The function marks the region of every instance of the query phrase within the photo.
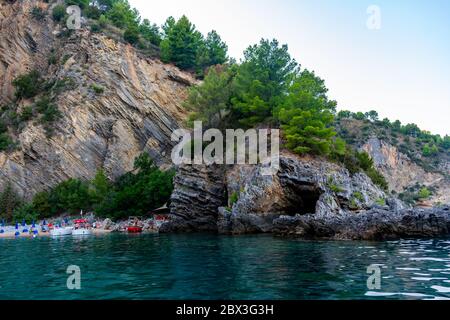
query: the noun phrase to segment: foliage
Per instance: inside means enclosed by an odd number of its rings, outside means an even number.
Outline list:
[[[161,57],[164,62],[173,62],[174,64],[182,69],[193,69],[196,65],[198,50],[202,37],[201,33],[197,31],[195,25],[192,24],[187,17],[183,15],[179,20],[174,23],[170,20],[166,22],[165,35],[161,43]]]
[[[5,151],[10,149],[13,144],[13,142],[12,140],[7,133],[0,133],[0,152]]]
[[[429,198],[430,198],[431,194],[431,191],[427,189],[429,188],[424,187],[421,189],[420,190],[418,194],[418,198],[421,200],[425,200]]]
[[[103,170],[98,170],[94,178],[90,181],[85,181],[78,179],[70,179],[59,184],[50,190],[37,193],[29,204],[23,210],[39,218],[47,218],[58,214],[67,213],[75,214],[82,210],[86,211],[93,210],[98,216],[119,219],[134,215],[139,216],[145,215],[151,210],[167,203],[173,190],[173,181],[174,171],[160,171],[146,153],[136,159],[134,171],[122,176],[114,183],[109,180]]]
[[[97,94],[102,94],[104,92],[104,88],[101,86],[94,83],[94,84],[91,85],[92,90]]]
[[[327,180],[327,185],[330,189],[331,191],[335,193],[339,193],[344,191],[344,189],[336,183],[332,177],[329,177],[328,182]]]
[[[142,23],[139,26],[139,32],[142,36],[144,39],[148,41],[154,45],[159,46],[161,42],[161,35],[158,26],[155,24],[151,24],[149,20],[148,19],[144,19]]]
[[[53,20],[57,22],[61,22],[64,18],[66,15],[66,9],[65,5],[59,4],[55,6],[52,11],[52,16]]]
[[[233,192],[230,197],[229,202],[229,203],[232,208],[234,204],[237,203],[237,202],[239,198],[239,193],[237,192]]]
[[[131,26],[137,26],[139,22],[139,13],[135,9],[131,9],[130,5],[129,5],[128,1],[115,1],[112,5],[112,7],[107,11],[106,16],[108,20],[112,22],[113,25],[119,28],[123,28],[124,29]]]
[[[158,169],[148,155],[145,153],[136,159],[135,164],[135,169],[138,173],[128,173],[118,179],[113,189],[106,194],[104,201],[97,206],[97,214],[101,216],[117,219],[129,216],[141,216],[145,215],[152,209],[156,208],[165,204],[169,199],[173,189],[172,181],[174,173],[170,171],[165,172]]]
[[[19,117],[20,117],[20,121],[25,122],[31,120],[33,116],[33,110],[32,106],[27,106],[23,108],[22,112]]]
[[[273,118],[273,114],[275,110],[282,102],[286,94],[298,67],[297,63],[293,60],[289,54],[287,45],[280,46],[277,40],[270,41],[262,39],[258,45],[250,46],[244,53],[244,61],[239,67],[235,81],[235,86],[236,94],[232,99],[234,112],[240,124],[244,126],[251,127],[259,123],[270,122]]]
[[[337,134],[331,126],[334,119],[333,113],[336,105],[335,101],[329,101],[326,95],[327,90],[323,81],[308,70],[304,70],[294,81],[292,85],[289,89],[289,93],[278,114],[287,142],[287,147],[297,153],[312,153],[322,155],[329,155],[332,151],[333,137]]]
[[[21,75],[14,79],[12,83],[15,88],[15,93],[17,98],[30,98],[35,96],[40,91],[42,82],[40,78],[39,71],[33,70],[28,73]]]
[[[42,8],[38,6],[34,6],[31,10],[30,13],[33,18],[37,20],[41,20],[45,18],[45,13]]]
[[[70,179],[63,182],[56,186],[52,191],[50,195],[50,202],[52,206],[51,210],[55,213],[59,213],[68,212],[74,214],[82,210],[88,210],[91,204],[88,189],[88,183],[85,182],[78,179]]]
[[[439,152],[439,150],[438,148],[434,143],[431,147],[429,143],[425,144],[422,150],[422,152],[423,156],[428,157],[435,155]]]
[[[13,216],[13,220],[18,223],[24,221],[28,224],[38,221],[39,217],[38,213],[35,212],[31,203],[24,203],[18,207],[14,212]]]
[[[90,1],[91,0],[65,0],[65,4],[68,6],[73,5],[79,6],[81,9],[85,9],[89,7]]]
[[[3,186],[3,188],[0,194],[0,216],[8,221],[10,221],[13,219],[14,211],[22,205],[22,200],[21,198],[13,187],[11,182],[7,181]]]
[[[361,202],[364,201],[364,198],[361,192],[357,191],[355,192],[354,192],[352,196],[356,199]]]
[[[138,27],[133,25],[134,26],[130,26],[125,30],[124,35],[124,40],[133,45],[134,44],[138,43],[139,39],[139,31]]]
[[[51,102],[50,98],[48,96],[44,96],[34,104],[37,111],[41,114],[40,121],[44,127],[48,135],[51,135],[52,131],[52,126],[55,121],[61,117],[61,113],[60,112],[55,104]]]
[[[218,68],[211,68],[207,74],[202,84],[191,88],[187,99],[184,104],[187,109],[192,112],[190,116],[190,120],[198,120],[203,122],[204,126],[209,127],[215,127],[226,128],[227,124],[226,119],[231,110],[231,101],[230,101],[233,91],[233,80],[234,76],[233,71],[229,68],[224,69]]]
[[[227,60],[227,55],[228,47],[225,42],[222,41],[218,33],[214,30],[209,32],[205,40],[200,43],[198,51],[196,64],[198,69],[201,74],[205,68],[211,66],[224,64]]]

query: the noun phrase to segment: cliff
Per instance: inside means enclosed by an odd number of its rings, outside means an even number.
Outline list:
[[[38,5],[47,10],[49,5],[39,1],[18,1],[12,4],[6,1],[0,1],[0,105],[15,104],[17,112],[36,102],[38,98],[15,101],[12,79],[33,69],[37,69],[47,83],[55,82],[70,84],[60,89],[55,102],[61,115],[55,126],[53,134],[48,138],[40,121],[27,121],[19,130],[9,131],[18,145],[14,152],[0,152],[0,176],[2,181],[10,180],[16,189],[28,198],[37,192],[72,177],[93,178],[97,169],[103,168],[112,179],[133,169],[133,160],[143,151],[148,152],[158,165],[164,167],[171,165],[170,156],[172,145],[170,138],[173,131],[181,126],[187,114],[181,105],[186,96],[186,88],[195,81],[192,76],[157,60],[140,55],[134,48],[83,28],[68,34],[48,16],[41,20],[37,20],[30,16],[31,7]],[[57,63],[49,64],[49,56],[54,56]],[[103,88],[96,91],[95,87]]]
[[[366,175],[361,173],[350,175],[347,169],[321,158],[302,157],[284,151],[280,159],[280,169],[276,174],[269,176],[262,175],[260,166],[241,165],[216,167],[196,166],[184,166],[179,169],[175,181],[175,188],[171,202],[172,222],[164,226],[162,232],[204,230],[236,234],[248,233],[271,232],[274,220],[283,215],[303,215],[312,214],[319,217],[341,215],[347,213],[357,213],[380,203],[384,205],[388,196],[374,184]],[[206,229],[204,221],[208,221]]]
[[[354,148],[367,152],[373,158],[375,167],[384,175],[388,182],[390,191],[395,193],[411,205],[429,206],[450,203],[450,153],[446,144],[442,142],[443,137],[439,137],[428,132],[421,131],[416,125],[412,124],[402,126],[399,121],[391,122],[387,119],[381,120],[357,119],[337,116],[335,125],[339,135]],[[432,193],[428,199],[417,199],[418,190],[425,187]],[[435,148],[433,152],[429,152],[431,147]]]
[[[418,185],[422,185],[434,191],[431,197],[428,201],[423,202],[424,205],[430,205],[439,203],[444,204],[450,203],[450,184],[448,176],[449,172],[449,162],[442,165],[442,172],[428,172],[423,168],[410,159],[407,155],[401,152],[394,146],[376,137],[371,137],[361,148],[368,153],[372,158],[376,167],[386,178],[388,182],[390,190],[400,194],[411,187]]]

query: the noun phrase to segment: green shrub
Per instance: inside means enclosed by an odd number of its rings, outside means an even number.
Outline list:
[[[14,144],[12,140],[8,134],[6,133],[0,133],[0,152],[10,150],[13,146]]]
[[[335,193],[340,193],[344,191],[344,189],[340,186],[335,183],[332,177],[331,176],[328,180],[327,184],[331,191]]]
[[[102,29],[100,25],[96,23],[95,23],[93,24],[92,24],[90,28],[91,32],[96,33],[100,32]]]
[[[31,12],[30,13],[33,18],[37,20],[41,20],[45,18],[45,13],[42,8],[38,7],[39,6],[34,6],[31,10]]]
[[[366,173],[368,176],[372,181],[372,182],[383,190],[387,191],[389,186],[384,176],[378,171],[374,168],[370,168]]]
[[[25,122],[31,120],[33,116],[33,110],[32,106],[27,106],[23,108],[22,112],[19,117],[20,119],[20,121]]]
[[[139,30],[136,28],[138,27],[130,27],[126,29],[124,33],[124,40],[133,45],[134,44],[138,43],[139,39]]]
[[[362,193],[357,191],[358,192],[354,192],[353,195],[353,197],[359,201],[362,202],[364,201],[364,198]]]
[[[12,83],[15,88],[15,93],[17,98],[29,98],[33,97],[38,94],[41,88],[42,83],[39,72],[35,70],[33,70],[27,74],[21,75],[14,79]]]
[[[1,186],[2,188],[0,195],[0,216],[10,222],[13,218],[14,211],[18,208],[23,204],[23,200],[14,188],[11,182],[7,181]]]
[[[428,188],[424,187],[422,188],[421,188],[417,195],[419,200],[425,200],[429,199],[432,193],[431,192]]]
[[[230,207],[233,207],[235,203],[239,200],[239,193],[237,192],[233,192],[231,196],[230,197],[229,201]]]
[[[48,58],[47,61],[48,61],[48,65],[53,65],[57,64],[58,60],[57,62],[57,57],[55,53],[53,51]]]
[[[92,90],[97,94],[102,94],[104,92],[104,88],[101,86],[96,84],[92,84],[91,87]]]
[[[88,18],[96,20],[100,18],[101,14],[101,10],[97,7],[92,5],[88,6],[83,10],[84,17],[85,16]]]
[[[69,54],[65,54],[62,59],[61,62],[62,66],[63,65],[71,58],[71,55]]]
[[[66,15],[66,7],[63,5],[59,4],[54,7],[52,13],[53,20],[57,22],[61,22],[64,18]]]
[[[33,206],[31,203],[24,203],[15,210],[14,209],[13,217],[13,221],[19,223],[23,221],[24,221],[28,224],[30,224],[34,221],[35,222],[37,222],[39,218],[39,214],[38,213],[34,211]]]

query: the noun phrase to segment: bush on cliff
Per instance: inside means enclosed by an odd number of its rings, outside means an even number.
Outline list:
[[[66,8],[65,6],[60,4],[55,6],[52,11],[52,16],[53,20],[57,22],[61,22],[64,18],[66,15]]]
[[[15,88],[15,93],[17,98],[31,98],[38,94],[41,88],[42,83],[39,72],[35,70],[33,70],[28,73],[21,75],[14,79],[12,83]]]

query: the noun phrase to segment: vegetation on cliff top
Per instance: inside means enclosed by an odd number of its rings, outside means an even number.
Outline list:
[[[344,110],[337,113],[334,124],[340,137],[355,148],[359,148],[366,143],[370,137],[376,137],[396,147],[402,153],[406,155],[414,162],[428,172],[440,172],[444,171],[439,167],[442,163],[450,161],[450,136],[447,135],[442,137],[438,134],[431,134],[430,132],[422,130],[415,124],[408,124],[404,125],[398,120],[392,122],[387,118],[380,120],[376,111],[372,111],[364,113],[360,112],[356,113]]]
[[[203,120],[204,127],[231,128],[238,126],[247,128],[263,126],[281,128],[286,147],[296,153],[301,154],[308,153],[327,157],[342,163],[353,173],[364,171],[380,188],[387,189],[386,179],[374,168],[372,159],[365,153],[360,153],[349,147],[339,138],[333,125],[336,111],[336,102],[328,98],[324,81],[307,69],[302,70],[295,60],[290,57],[287,45],[280,45],[276,39],[271,41],[262,39],[260,43],[249,47],[244,53],[244,59],[241,64],[233,63],[209,69],[203,83],[190,89],[189,96],[185,104],[186,108],[191,111],[190,121]]]
[[[213,30],[205,36],[197,30],[195,26],[186,16],[182,16],[179,20],[169,17],[161,28],[147,19],[141,19],[139,12],[131,7],[127,0],[65,0],[64,4],[59,4],[53,7],[51,14],[54,21],[60,23],[65,21],[67,16],[65,10],[68,5],[78,5],[82,11],[82,15],[89,19],[88,23],[92,32],[104,32],[108,35],[108,28],[112,26],[120,30],[123,40],[151,55],[159,57],[166,63],[173,63],[181,69],[195,72],[199,77],[203,76],[205,70],[211,66],[225,63],[228,59],[227,53],[228,48],[217,32]],[[39,7],[31,9],[33,17],[35,11],[40,11],[39,17],[46,14]]]

